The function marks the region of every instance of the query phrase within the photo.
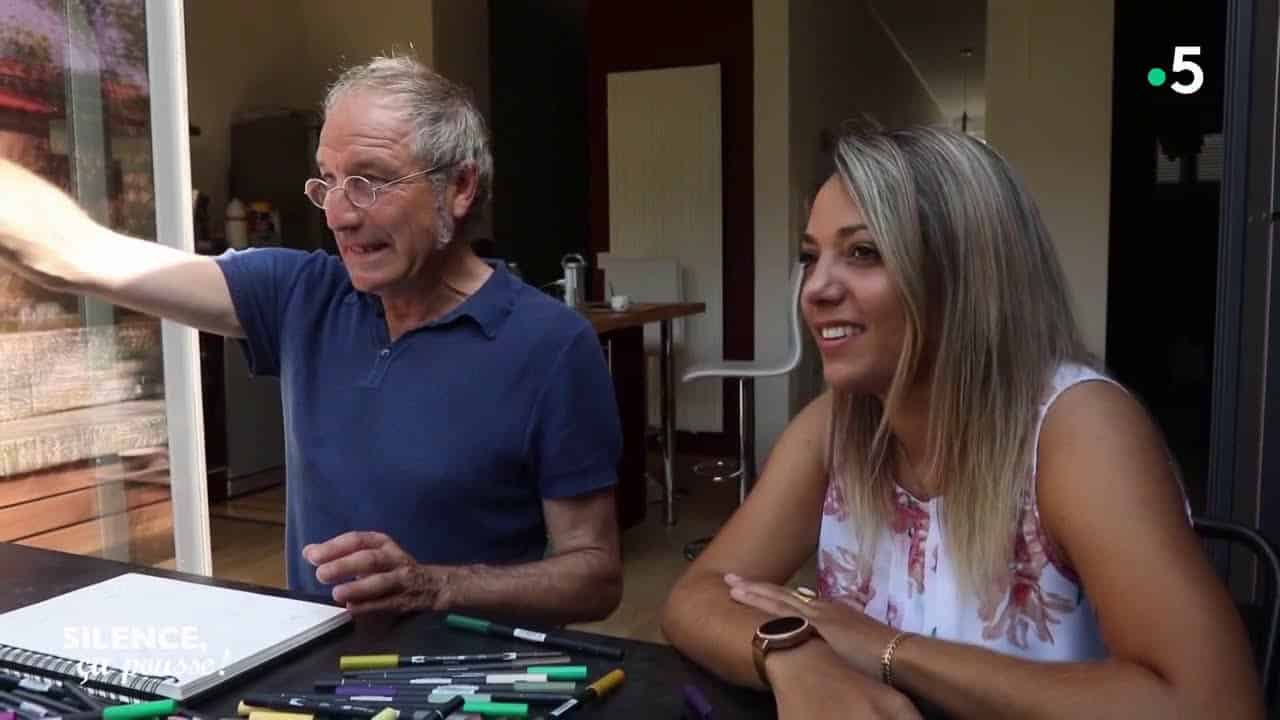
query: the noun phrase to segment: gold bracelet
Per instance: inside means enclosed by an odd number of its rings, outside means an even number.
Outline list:
[[[892,687],[893,685],[893,670],[892,665],[895,654],[900,644],[908,638],[916,635],[916,633],[903,631],[894,636],[885,647],[881,657],[881,678],[883,683]]]

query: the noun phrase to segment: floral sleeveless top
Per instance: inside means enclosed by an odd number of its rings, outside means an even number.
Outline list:
[[[896,513],[880,540],[870,576],[860,575],[860,549],[844,500],[842,484],[832,477],[825,497],[819,544],[818,571],[819,592],[823,597],[845,603],[896,629],[970,644],[1029,659],[1068,661],[1096,660],[1106,655],[1097,620],[1075,572],[1057,554],[1041,527],[1035,493],[1035,460],[1033,455],[1031,489],[1024,501],[1009,576],[984,597],[963,593],[954,570],[939,511],[939,498],[920,500],[896,486]],[[1039,411],[1036,427],[1036,448],[1046,409],[1064,390],[1080,382],[1109,379],[1094,370],[1076,365],[1065,365],[1058,370]]]

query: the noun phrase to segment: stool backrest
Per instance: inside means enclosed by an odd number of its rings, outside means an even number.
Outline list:
[[[1254,644],[1265,700],[1271,706],[1275,683],[1275,656],[1280,628],[1280,555],[1275,546],[1256,529],[1229,521],[1194,515],[1192,519],[1194,528],[1199,535],[1207,539],[1226,541],[1244,548],[1254,554],[1266,576],[1269,593],[1264,604],[1258,609],[1262,612],[1255,613],[1249,603],[1241,608],[1241,614]]]
[[[783,365],[783,372],[789,372],[797,367],[802,357],[803,349],[803,342],[802,338],[803,324],[800,308],[800,296],[803,285],[804,273],[804,265],[798,262],[793,265],[791,273],[790,306],[788,315],[789,329],[789,353]]]

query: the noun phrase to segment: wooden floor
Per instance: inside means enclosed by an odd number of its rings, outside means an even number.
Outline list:
[[[731,482],[718,484],[693,476],[689,467],[700,458],[681,458],[677,465],[677,487],[685,490],[677,494],[677,525],[668,528],[663,522],[662,506],[655,502],[646,514],[646,520],[623,534],[624,594],[620,607],[606,620],[574,627],[604,634],[665,643],[658,625],[659,612],[670,588],[688,565],[681,550],[688,541],[714,532],[730,514],[736,501],[737,487]],[[284,496],[283,485],[211,505],[211,534],[214,574],[218,577],[280,587],[285,585],[283,541],[284,519]],[[797,575],[796,581],[813,584],[814,569],[812,560]],[[661,465],[655,456],[650,458],[651,476],[661,478]],[[651,485],[650,498],[657,499],[657,485]]]

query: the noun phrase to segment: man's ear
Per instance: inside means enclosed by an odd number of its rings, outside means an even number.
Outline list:
[[[467,216],[475,199],[478,188],[478,172],[476,166],[471,163],[466,163],[455,175],[450,188],[452,192],[450,203],[450,210],[455,220],[460,220]]]

